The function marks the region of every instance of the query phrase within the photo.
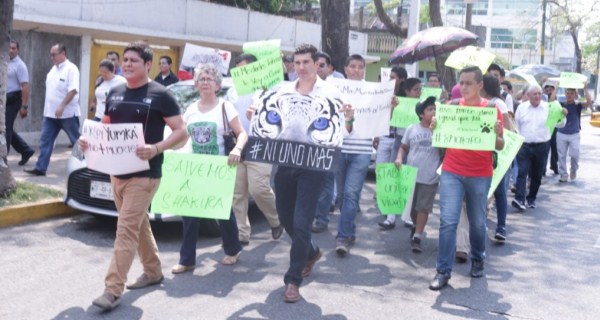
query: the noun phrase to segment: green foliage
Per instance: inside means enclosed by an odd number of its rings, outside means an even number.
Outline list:
[[[53,199],[62,197],[63,193],[62,191],[55,189],[27,182],[17,182],[17,186],[15,190],[4,197],[0,197],[0,207],[11,205],[25,204],[28,203],[35,202],[40,200]]]
[[[429,4],[425,4],[420,7],[419,22],[421,24],[430,23],[431,21],[431,19],[429,13]]]
[[[210,0],[210,2],[252,10],[266,13],[275,14],[288,10],[297,5],[305,6],[308,3],[318,3],[318,0],[250,0]]]

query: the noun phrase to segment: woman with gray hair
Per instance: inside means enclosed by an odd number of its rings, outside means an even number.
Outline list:
[[[247,141],[247,135],[243,128],[236,109],[231,103],[223,100],[216,95],[221,87],[222,76],[212,64],[205,64],[196,66],[194,77],[195,85],[200,94],[200,99],[191,103],[183,116],[190,137],[184,147],[185,152],[200,154],[225,155],[225,146],[223,134],[230,127],[237,138],[237,143],[228,156],[228,164],[235,167],[240,161],[242,150]],[[183,223],[183,239],[180,251],[180,262],[171,269],[172,273],[177,274],[193,270],[196,263],[196,245],[198,233],[199,219],[190,217],[182,217]],[[219,220],[224,251],[226,255],[220,263],[226,265],[236,264],[242,248],[239,239],[237,223],[232,210],[228,220]]]
[[[94,121],[100,121],[104,117],[106,102],[106,98],[111,88],[127,82],[124,77],[115,74],[115,65],[108,59],[103,59],[99,65],[99,83],[96,85],[94,99],[90,107],[90,113],[95,112]]]

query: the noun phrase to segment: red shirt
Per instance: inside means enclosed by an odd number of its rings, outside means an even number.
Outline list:
[[[478,151],[447,148],[445,154],[443,161],[442,170],[455,174],[467,177],[492,177],[493,173],[493,166],[492,151]],[[500,122],[501,128],[503,128],[503,120],[502,113],[497,106],[497,118]],[[489,103],[487,99],[482,99],[478,107],[487,107]],[[464,106],[464,99],[461,98],[457,107]]]

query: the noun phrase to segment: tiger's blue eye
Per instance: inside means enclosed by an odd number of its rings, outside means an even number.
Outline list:
[[[273,124],[279,124],[281,121],[281,117],[278,112],[274,111],[268,111],[266,118],[268,123]]]
[[[313,123],[314,128],[318,130],[322,130],[326,129],[328,125],[328,121],[327,118],[323,117],[316,119]]]

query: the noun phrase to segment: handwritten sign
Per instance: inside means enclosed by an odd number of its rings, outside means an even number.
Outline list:
[[[172,152],[165,152],[162,169],[163,175],[159,188],[154,196],[152,203],[152,211],[185,216],[209,218],[227,220],[229,219],[233,198],[237,167],[231,167],[227,165],[227,156],[219,156]]]
[[[450,105],[438,105],[436,111],[436,124],[432,138],[432,147],[464,149],[467,150],[495,150],[496,132],[495,134],[494,126],[497,120],[497,108],[481,107],[473,107]]]
[[[345,101],[349,101],[354,109],[353,138],[362,139],[366,139],[389,134],[389,127],[391,111],[391,103],[394,93],[395,81],[374,82],[359,81],[335,78],[330,78],[326,80],[336,86],[341,92]]]
[[[228,72],[231,59],[231,52],[218,49],[210,48],[186,43],[181,61],[180,72],[185,72],[192,75],[195,67],[199,64],[213,64],[221,74],[226,75]]]
[[[548,104],[549,114],[545,125],[549,128],[551,135],[558,123],[559,123],[563,120],[564,116],[563,109],[561,105],[558,101],[553,101]]]
[[[383,66],[380,70],[380,81],[382,82],[386,82],[390,80],[391,70],[393,68],[383,68]]]
[[[89,142],[89,147],[85,152],[87,168],[111,175],[122,175],[146,170],[150,169],[148,161],[139,159],[136,154],[136,149],[140,146],[145,145],[142,124],[138,123],[108,124],[104,124],[86,119],[82,127],[82,136]]]
[[[485,73],[490,65],[495,59],[495,55],[480,48],[472,46],[467,46],[467,47],[453,51],[447,59],[445,63],[446,66],[459,70],[464,68],[468,66],[477,66]]]
[[[249,137],[245,150],[244,156],[246,161],[251,161],[275,164],[283,166],[288,166],[321,171],[336,171],[341,155],[341,149],[322,146],[294,141],[277,140],[255,137]]]
[[[587,81],[587,77],[581,74],[577,73],[565,72],[561,72],[559,80],[559,87],[566,88],[579,89],[584,88],[585,82]]]
[[[503,149],[497,151],[497,165],[493,172],[493,175],[489,192],[488,193],[488,198],[490,198],[493,194],[502,179],[510,167],[520,148],[525,139],[522,136],[516,133],[512,132],[508,130],[504,130],[503,136],[505,143]]]
[[[280,56],[280,52],[281,40],[279,39],[275,39],[273,40],[258,41],[252,42],[247,42],[243,44],[243,52],[251,54],[255,56],[259,60],[270,56],[274,53]],[[281,64],[281,57],[280,59],[280,66]]]
[[[232,68],[231,73],[232,79],[238,95],[245,95],[263,89],[269,89],[284,80],[284,77],[281,58],[278,50],[254,62],[240,67]]]
[[[399,171],[393,163],[381,163],[376,165],[376,191],[378,208],[382,214],[395,214],[402,215],[407,205],[412,206],[409,202],[412,193],[416,183],[417,168],[407,165],[403,165]]]
[[[440,99],[442,92],[442,88],[422,87],[421,95],[420,97],[421,99],[425,99],[428,97],[432,96],[436,98],[438,100]]]
[[[397,97],[398,103],[394,108],[390,125],[394,127],[401,128],[406,128],[412,124],[419,123],[420,120],[416,112],[416,105],[419,101],[419,99],[413,98]]]

